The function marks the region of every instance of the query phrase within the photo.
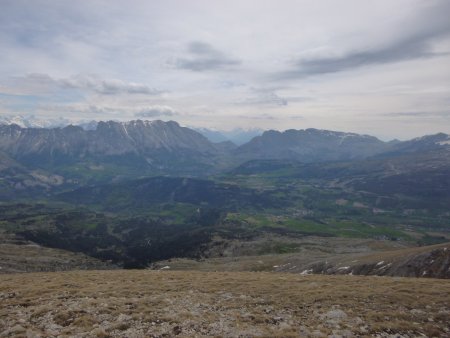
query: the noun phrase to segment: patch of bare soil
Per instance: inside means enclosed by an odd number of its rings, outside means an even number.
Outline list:
[[[175,336],[186,337],[360,337],[366,336],[385,337],[450,337],[450,280],[385,277],[310,275],[258,272],[141,271],[117,270],[113,271],[81,271],[0,275],[0,337],[171,337]]]

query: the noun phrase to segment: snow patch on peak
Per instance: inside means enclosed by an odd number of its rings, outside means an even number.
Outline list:
[[[21,115],[9,115],[5,116],[0,116],[0,125],[10,125],[15,124],[22,128],[34,128],[47,129],[62,128],[66,127],[70,125],[74,125],[79,126],[86,130],[95,130],[98,122],[95,121],[83,120],[76,121],[62,117],[56,118],[42,119],[44,118],[38,118],[33,115],[29,115],[25,116]]]
[[[436,144],[444,146],[446,145],[450,145],[450,135],[446,135],[446,138],[442,140],[436,142]]]
[[[17,115],[15,116],[6,116],[0,117],[0,124],[8,125],[15,124],[23,128],[52,128],[63,127],[72,124],[70,120],[64,118],[52,119],[41,119],[37,118],[33,115],[27,116]]]

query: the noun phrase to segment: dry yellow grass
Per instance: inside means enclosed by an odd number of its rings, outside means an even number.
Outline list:
[[[221,337],[246,337],[261,336],[266,337],[351,336],[410,337],[424,336],[450,337],[450,280],[377,277],[301,275],[259,272],[136,271],[117,270],[113,271],[81,271],[0,275],[0,336],[50,337],[54,336],[87,337]]]

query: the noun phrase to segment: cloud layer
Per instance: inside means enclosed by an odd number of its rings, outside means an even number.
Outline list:
[[[263,1],[258,0],[213,2],[207,0],[131,1],[83,0],[79,1],[21,0],[6,0],[2,2],[0,16],[0,114],[19,114],[47,118],[95,119],[174,118],[183,124],[224,129],[256,127],[282,129],[311,127],[359,132],[386,138],[405,138],[441,131],[450,133],[448,119],[450,108],[450,2],[446,0],[383,0],[368,2],[357,0],[344,0],[340,2],[297,0]]]

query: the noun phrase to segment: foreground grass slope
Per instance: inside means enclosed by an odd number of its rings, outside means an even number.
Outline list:
[[[243,272],[141,271],[80,271],[53,273],[13,274],[0,276],[0,337],[15,336],[45,337],[60,336],[85,337],[134,337],[211,336],[246,337],[257,336],[284,337],[341,335],[346,337],[375,336],[384,337],[393,334],[397,337],[444,337],[450,335],[450,280],[349,276],[336,276],[280,274],[257,272]]]

